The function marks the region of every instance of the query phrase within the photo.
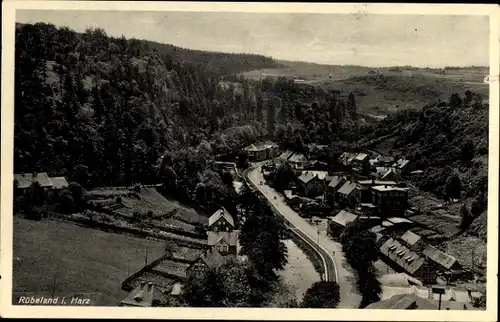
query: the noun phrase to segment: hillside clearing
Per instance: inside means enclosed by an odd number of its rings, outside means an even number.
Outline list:
[[[138,238],[86,228],[63,222],[49,220],[39,221],[32,221],[21,218],[15,217],[14,222],[13,259],[13,292],[25,292],[52,293],[55,278],[55,296],[70,296],[77,293],[98,293],[93,299],[97,301],[96,305],[113,306],[117,305],[128,294],[121,290],[121,283],[130,275],[141,269],[144,265],[147,250],[149,263],[164,254],[166,243]]]

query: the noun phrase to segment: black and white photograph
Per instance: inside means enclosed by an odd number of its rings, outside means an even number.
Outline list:
[[[324,312],[317,319],[336,319],[352,312],[371,320],[385,312],[385,320],[408,319],[405,310],[429,311],[426,319],[451,321],[496,320],[497,305],[498,179],[498,49],[498,7],[493,5],[466,5],[435,8],[419,4],[403,13],[389,11],[390,6],[310,4],[310,13],[275,3],[273,11],[263,4],[210,4],[178,3],[170,8],[158,2],[145,7],[138,2],[97,4],[63,1],[62,6],[16,7],[9,32],[12,42],[2,48],[2,64],[12,64],[2,75],[2,250],[3,313],[70,308],[76,312],[137,309],[135,317],[150,310],[199,308],[211,317],[219,308],[276,308],[273,318],[309,316],[300,312]],[[233,319],[243,318],[236,309]]]

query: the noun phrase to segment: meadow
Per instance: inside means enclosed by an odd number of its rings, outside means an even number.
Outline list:
[[[75,294],[93,293],[92,299],[95,305],[116,306],[128,294],[121,289],[121,283],[130,275],[141,269],[145,263],[147,253],[149,263],[163,255],[166,246],[165,242],[149,240],[77,226],[69,223],[52,220],[35,221],[14,217],[13,256],[13,294],[26,292],[40,295],[71,296]]]

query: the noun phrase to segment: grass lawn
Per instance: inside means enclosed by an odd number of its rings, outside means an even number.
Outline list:
[[[29,292],[33,294],[48,295],[52,293],[55,278],[55,296],[68,296],[85,293],[98,293],[93,299],[95,305],[101,305],[112,306],[117,305],[128,294],[121,290],[121,283],[130,275],[144,267],[146,249],[148,249],[148,263],[161,256],[164,251],[165,243],[95,230],[53,220],[33,221],[15,217],[14,221],[13,262],[13,292]]]

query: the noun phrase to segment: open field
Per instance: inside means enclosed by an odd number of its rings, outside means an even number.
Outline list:
[[[13,292],[36,292],[33,294],[52,294],[55,278],[55,296],[70,296],[76,293],[97,293],[98,305],[117,305],[128,294],[121,290],[121,283],[130,275],[142,268],[145,263],[146,249],[148,253],[148,262],[152,261],[163,255],[165,243],[91,229],[53,220],[32,221],[16,217],[14,219],[13,280]]]
[[[371,68],[359,66],[352,66],[324,65],[296,62],[283,62],[290,67],[271,69],[254,70],[243,73],[245,77],[256,79],[268,77],[278,77],[283,76],[290,79],[299,80],[301,84],[315,85],[326,89],[337,90],[346,96],[352,91],[356,96],[356,100],[360,112],[376,115],[385,115],[407,107],[421,107],[426,104],[434,102],[438,99],[447,100],[451,94],[455,92],[461,95],[467,90],[480,93],[487,97],[489,93],[489,86],[484,81],[485,76],[488,75],[488,69],[484,67],[478,67],[450,69],[434,69],[397,67],[393,68]]]

